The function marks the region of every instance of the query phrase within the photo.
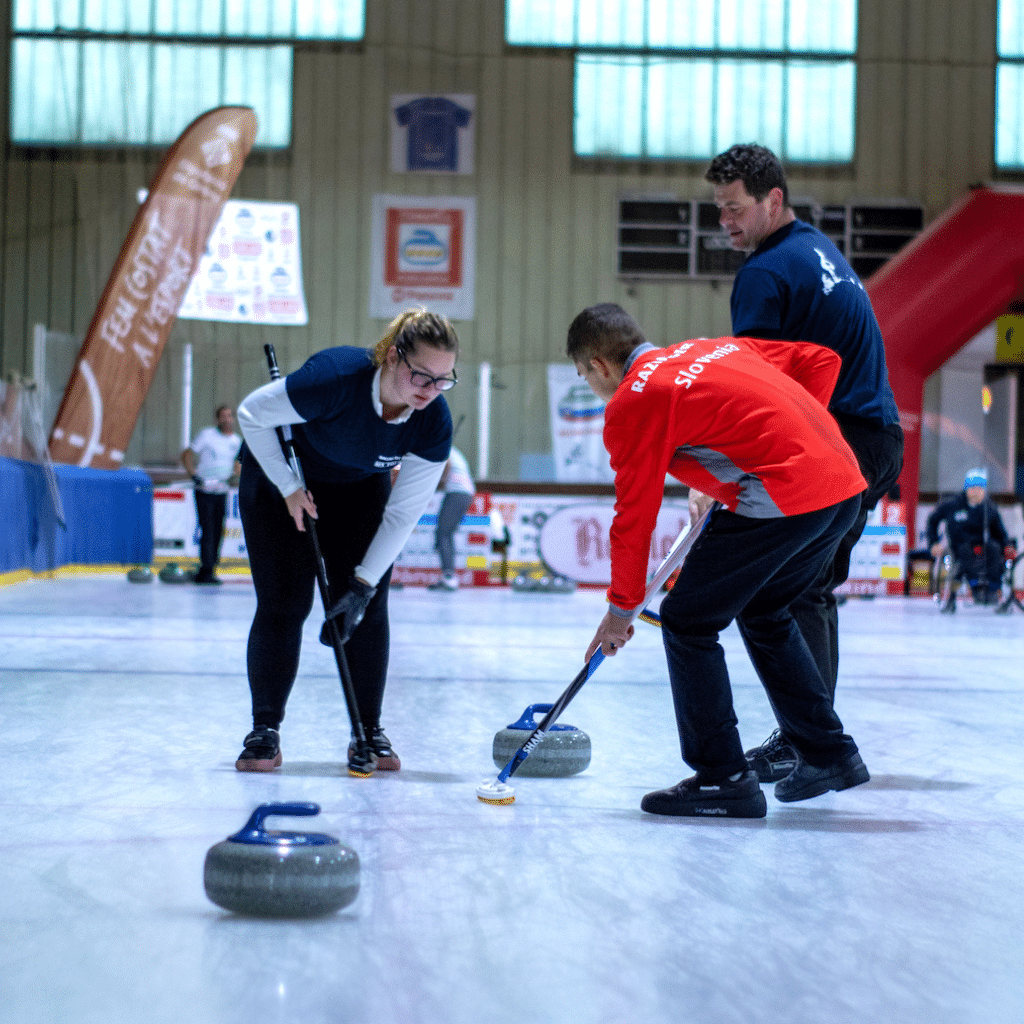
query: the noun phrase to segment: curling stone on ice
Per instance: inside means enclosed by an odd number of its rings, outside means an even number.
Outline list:
[[[518,574],[512,581],[512,589],[517,592],[532,592],[566,594],[576,591],[576,582],[557,574],[552,575],[545,573],[538,576],[533,576],[526,574]]]
[[[556,723],[550,727],[539,744],[520,765],[515,774],[521,776],[544,777],[568,777],[585,770],[591,762],[591,742],[588,734],[572,725]],[[494,738],[492,753],[494,764],[504,768],[540,723],[533,720],[536,713],[546,714],[554,706],[550,704],[534,704],[527,707],[520,719],[497,733]]]
[[[150,566],[137,566],[128,571],[127,576],[128,581],[134,583],[151,583],[155,577]]]
[[[210,900],[224,909],[249,916],[283,918],[324,916],[352,903],[359,892],[359,855],[328,834],[265,830],[262,823],[271,815],[313,816],[320,812],[320,805],[308,802],[264,803],[257,807],[244,827],[238,832],[210,848],[204,864],[204,888]]]
[[[161,569],[158,574],[160,580],[165,583],[184,583],[190,581],[190,575],[174,562],[170,562]]]

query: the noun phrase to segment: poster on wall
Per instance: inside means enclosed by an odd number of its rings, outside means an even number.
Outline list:
[[[184,298],[178,315],[180,319],[284,325],[305,325],[308,321],[302,278],[298,205],[289,203],[229,200],[215,225]]]
[[[475,216],[475,199],[471,197],[426,197],[375,195],[373,201],[373,221],[370,284],[370,316],[389,320],[409,308],[424,306],[451,319],[470,320],[474,318]]]
[[[398,173],[472,174],[474,170],[475,95],[470,94],[425,95],[421,94],[396,94],[391,97],[391,171]]]
[[[614,481],[608,454],[603,445],[604,404],[578,374],[575,366],[568,364],[548,364],[548,387],[555,476],[557,482],[609,483]]]

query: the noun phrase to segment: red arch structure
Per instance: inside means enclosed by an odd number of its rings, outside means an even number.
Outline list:
[[[925,380],[1024,293],[1024,187],[994,185],[974,188],[865,282],[885,340],[888,370],[906,438],[905,462],[899,487],[906,507],[909,536],[913,536],[920,473],[921,423]]]

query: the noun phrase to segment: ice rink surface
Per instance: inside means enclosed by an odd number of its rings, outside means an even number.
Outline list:
[[[873,776],[865,787],[796,804],[770,803],[766,820],[658,819],[639,811],[641,795],[684,778],[658,629],[638,623],[635,641],[603,664],[561,718],[591,735],[594,759],[584,774],[568,779],[517,779],[513,807],[488,806],[475,799],[475,786],[498,771],[491,758],[492,737],[532,703],[554,700],[576,673],[604,605],[598,591],[555,596],[482,588],[449,594],[410,589],[392,591],[392,659],[383,723],[403,761],[402,772],[359,781],[344,773],[348,727],[332,654],[317,643],[318,613],[308,621],[300,671],[282,730],[283,767],[271,775],[240,774],[232,767],[250,723],[244,649],[255,596],[243,577],[218,588],[127,583],[121,575],[29,582],[0,588],[0,714],[3,748],[0,944],[0,1022],[14,1024],[382,1024],[1020,1024],[1024,1019],[1024,613],[965,607],[949,618],[924,599],[852,600],[841,609],[841,665],[837,709]],[[324,808],[318,818],[270,819],[270,827],[329,832],[359,852],[362,888],[354,904],[327,919],[302,922],[262,921],[230,915],[206,900],[201,879],[206,849],[240,828],[257,803],[309,799]],[[723,635],[744,745],[761,743],[775,724],[734,627]]]

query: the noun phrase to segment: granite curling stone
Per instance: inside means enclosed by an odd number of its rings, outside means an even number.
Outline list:
[[[127,576],[128,581],[134,583],[151,583],[154,579],[154,575],[150,566],[137,566],[128,571]]]
[[[170,562],[159,571],[158,576],[161,582],[174,584],[190,582],[190,575],[174,562]]]
[[[573,593],[576,589],[576,582],[557,574],[551,575],[544,573],[540,575],[519,574],[512,581],[512,589],[517,592],[528,592],[564,594]]]
[[[543,777],[568,777],[583,771],[589,766],[591,759],[591,741],[586,733],[574,726],[557,723],[551,726],[541,741],[515,771],[517,776]],[[504,768],[540,723],[533,720],[535,713],[545,714],[553,708],[552,704],[533,704],[526,708],[521,718],[496,734],[493,743],[492,756],[496,766]]]
[[[249,916],[276,918],[306,918],[328,915],[352,903],[358,894],[360,868],[358,854],[328,834],[265,830],[262,823],[271,815],[313,816],[320,812],[320,805],[308,802],[260,804],[240,831],[209,849],[204,866],[204,888],[210,900],[226,910]]]

